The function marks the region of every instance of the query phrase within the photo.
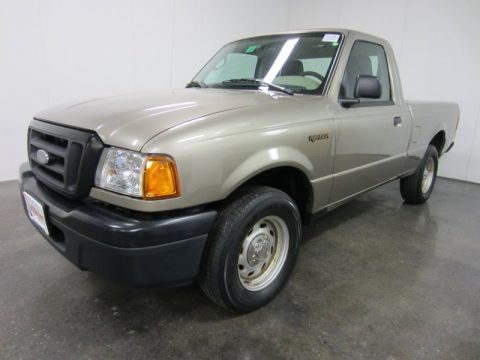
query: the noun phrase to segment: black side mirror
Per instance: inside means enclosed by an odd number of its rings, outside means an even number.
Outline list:
[[[354,91],[354,95],[355,99],[364,98],[379,99],[381,96],[381,83],[379,78],[375,76],[369,75],[358,75],[356,81]]]
[[[360,98],[364,98],[379,99],[381,96],[381,84],[380,80],[377,76],[367,75],[358,75],[356,79],[354,90],[354,98],[340,98],[339,101],[342,107],[348,108],[356,104],[360,103]]]

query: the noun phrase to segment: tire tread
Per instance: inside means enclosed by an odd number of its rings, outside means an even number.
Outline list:
[[[225,253],[228,246],[222,246],[230,240],[230,232],[234,231],[231,219],[236,219],[245,216],[249,209],[249,205],[258,201],[263,197],[270,197],[273,193],[290,201],[293,201],[288,195],[277,189],[265,186],[252,186],[240,190],[229,199],[221,208],[218,213],[217,218],[213,226],[207,242],[206,250],[199,276],[199,283],[201,288],[208,298],[215,303],[228,310],[238,311],[238,309],[232,309],[226,301],[228,294],[223,290],[222,281],[218,269],[222,268],[222,263],[225,258]]]
[[[425,203],[428,199],[432,191],[435,182],[436,174],[438,163],[438,154],[436,149],[433,145],[429,145],[426,152],[424,157],[418,166],[414,174],[404,178],[400,179],[400,192],[402,197],[406,203],[413,204],[420,204]],[[433,180],[429,193],[426,195],[422,194],[421,186],[424,168],[427,160],[430,156],[434,156],[435,166],[435,177]]]

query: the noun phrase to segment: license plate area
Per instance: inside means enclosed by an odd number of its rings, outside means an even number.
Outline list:
[[[45,211],[44,206],[38,201],[25,191],[24,190],[23,195],[25,202],[28,215],[32,222],[39,226],[46,235],[49,235],[49,232],[46,220]]]

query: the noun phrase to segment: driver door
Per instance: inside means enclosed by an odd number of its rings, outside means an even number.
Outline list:
[[[333,188],[330,203],[337,202],[387,181],[399,175],[402,169],[405,158],[403,153],[408,139],[408,132],[409,126],[402,126],[402,120],[409,120],[408,114],[403,114],[404,109],[392,100],[390,79],[386,53],[381,45],[363,41],[356,41],[353,45],[343,78],[340,97],[353,99],[355,83],[358,75],[372,75],[380,78],[382,89],[381,97],[377,99],[360,99],[360,103],[353,105],[349,108],[339,108],[335,119],[336,133],[336,145],[334,165]]]

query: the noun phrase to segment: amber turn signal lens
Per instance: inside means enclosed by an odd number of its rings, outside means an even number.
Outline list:
[[[144,199],[150,199],[175,197],[180,195],[180,192],[175,162],[171,158],[163,156],[150,156],[146,161],[145,166],[143,183],[144,187]]]

